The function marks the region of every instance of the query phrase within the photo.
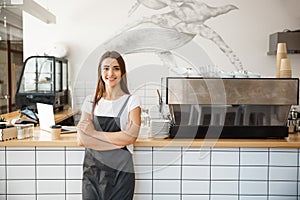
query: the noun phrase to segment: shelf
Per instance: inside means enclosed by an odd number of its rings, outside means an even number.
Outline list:
[[[278,42],[279,43],[286,43],[287,49],[287,53],[290,54],[299,54],[300,52],[300,31],[298,30],[299,31],[294,31],[280,32],[274,33],[269,36],[269,50],[267,53],[267,55],[276,55]]]
[[[300,50],[287,50],[287,54],[300,54]],[[277,51],[271,51],[267,52],[267,55],[276,55],[277,53]]]

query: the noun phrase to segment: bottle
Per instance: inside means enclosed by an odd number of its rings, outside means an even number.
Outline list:
[[[139,138],[144,139],[149,139],[147,138],[151,137],[150,128],[150,121],[149,110],[147,109],[142,109],[141,118],[141,125],[139,134]]]

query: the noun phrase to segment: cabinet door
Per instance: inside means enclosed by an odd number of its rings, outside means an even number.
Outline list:
[[[58,92],[62,91],[62,62],[57,60],[55,62],[55,91]]]
[[[62,77],[63,75],[62,80],[62,89],[63,91],[67,91],[68,89],[68,67],[67,60],[66,62],[62,62]]]
[[[22,78],[20,87],[18,92],[21,93],[53,93],[54,91],[54,59],[50,58],[36,57],[38,58],[33,58],[28,60],[25,65],[25,67]]]

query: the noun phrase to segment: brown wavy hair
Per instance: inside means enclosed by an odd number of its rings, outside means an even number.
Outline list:
[[[96,106],[101,98],[102,98],[105,91],[106,90],[104,80],[103,82],[102,75],[101,77],[102,71],[101,66],[104,59],[109,58],[116,59],[120,67],[121,73],[121,78],[120,85],[123,92],[127,94],[130,94],[128,88],[126,73],[126,67],[125,62],[123,58],[118,52],[114,51],[106,51],[102,56],[99,62],[98,69],[98,79],[95,94],[93,104],[93,110],[92,108],[93,112],[95,107]]]

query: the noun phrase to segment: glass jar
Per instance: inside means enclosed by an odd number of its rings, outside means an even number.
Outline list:
[[[139,138],[142,139],[147,139],[147,138],[151,137],[150,128],[150,122],[149,109],[142,109],[141,118],[141,125],[139,133]]]

